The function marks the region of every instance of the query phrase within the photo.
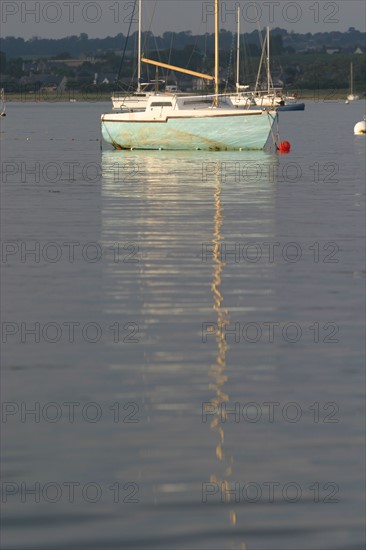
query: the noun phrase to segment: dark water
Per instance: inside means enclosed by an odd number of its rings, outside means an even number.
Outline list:
[[[56,549],[131,548],[284,550],[289,549],[361,549],[364,545],[364,209],[365,138],[353,135],[353,125],[363,118],[364,103],[308,103],[305,112],[280,113],[281,138],[292,142],[291,155],[279,156],[272,153],[128,152],[100,151],[98,114],[110,108],[108,104],[9,104],[7,118],[1,120],[2,182],[2,453],[3,547],[9,549]]]

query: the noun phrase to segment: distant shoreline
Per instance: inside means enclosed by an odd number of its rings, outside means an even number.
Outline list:
[[[82,93],[78,94],[74,92],[72,95],[66,94],[62,95],[49,93],[46,95],[42,95],[38,93],[10,93],[6,95],[6,102],[9,103],[90,103],[111,102],[111,98],[112,92],[100,94],[94,96],[91,94],[87,97]],[[329,101],[346,100],[349,91],[348,89],[336,90],[322,89],[324,90],[289,90],[288,93],[290,95],[296,91],[298,95],[298,101],[301,102],[303,100],[318,102],[316,101]],[[360,94],[360,100],[366,99],[366,96],[362,96],[360,92],[355,92]]]

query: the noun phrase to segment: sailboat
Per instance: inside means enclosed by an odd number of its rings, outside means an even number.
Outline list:
[[[236,107],[247,107],[254,106],[274,108],[284,104],[282,92],[282,88],[274,88],[270,72],[269,55],[270,55],[269,46],[269,27],[267,27],[267,33],[263,43],[261,57],[256,82],[255,89],[251,91],[249,85],[240,85],[239,77],[240,65],[240,12],[241,8],[238,5],[237,18],[238,22],[237,29],[237,56],[236,79],[236,94],[230,94],[231,99]],[[267,92],[258,91],[258,86],[265,50],[267,53]]]
[[[359,99],[359,96],[355,95],[353,91],[353,64],[351,61],[350,68],[350,94],[347,96],[347,100],[350,101],[354,101]]]
[[[250,85],[241,85],[240,82],[240,11],[241,9],[239,5],[237,8],[237,41],[236,64],[236,94],[229,94],[229,95],[235,107],[242,108],[248,108],[253,105],[255,106],[256,104],[253,98],[253,92],[249,92]]]
[[[215,90],[213,96],[180,96],[176,94],[161,97],[149,96],[145,111],[112,113],[101,115],[101,126],[103,138],[117,149],[155,149],[178,150],[228,150],[263,149],[266,143],[277,115],[274,111],[236,109],[228,96],[219,95],[219,0],[215,0],[215,75],[211,76],[151,60],[142,57],[144,62],[197,76],[214,82]]]
[[[236,94],[229,94],[234,105],[239,108],[249,108],[252,106],[256,106],[264,108],[275,108],[279,110],[304,110],[305,106],[304,103],[299,104],[296,97],[283,96],[282,88],[274,88],[270,72],[269,27],[267,27],[267,33],[263,43],[261,57],[256,81],[255,90],[251,91],[249,85],[240,85],[239,77],[240,59],[240,8],[239,6],[237,16],[238,20],[237,41],[237,56],[236,79]],[[258,85],[265,51],[267,51],[267,91],[258,91]]]
[[[150,82],[141,82],[141,76],[142,72],[141,67],[141,58],[142,18],[142,0],[139,0],[138,5],[138,46],[137,75],[137,90],[133,94],[127,95],[124,93],[120,93],[116,92],[112,94],[112,100],[113,110],[122,111],[120,110],[137,111],[141,111],[145,109],[149,97],[159,95],[159,88],[161,85],[165,85],[165,81],[157,79]]]
[[[267,29],[266,36],[263,43],[262,53],[255,87],[253,94],[254,99],[258,107],[266,108],[270,107],[275,108],[279,111],[302,111],[306,108],[304,103],[299,103],[297,97],[293,96],[288,96],[284,94],[282,88],[273,86],[273,83],[270,68],[270,30],[268,26]],[[258,90],[259,79],[263,62],[264,54],[266,52],[267,84],[267,90],[265,91]]]
[[[270,31],[268,26],[267,28],[266,36],[263,43],[262,52],[259,66],[257,76],[254,93],[254,97],[256,105],[262,107],[277,107],[284,104],[282,94],[282,88],[274,88],[273,85],[270,69]],[[259,80],[263,62],[264,54],[266,52],[267,80],[267,91],[258,90]]]
[[[4,89],[3,87],[0,91],[0,115],[1,117],[5,117],[6,115],[5,94]]]

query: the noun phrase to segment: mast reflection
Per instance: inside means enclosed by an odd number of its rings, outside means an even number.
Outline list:
[[[224,423],[227,418],[227,411],[221,407],[222,403],[229,401],[230,396],[224,388],[228,381],[226,356],[229,348],[224,330],[217,330],[216,335],[217,352],[216,360],[209,369],[209,375],[212,381],[209,386],[214,393],[210,401],[212,408],[216,413],[210,424],[210,429],[217,434],[218,441],[215,450],[216,456],[221,466],[219,474],[212,473],[209,481],[221,487],[221,491],[225,496],[225,503],[230,503],[231,499],[230,490],[230,480],[232,476],[234,460],[232,455],[225,452],[224,446],[225,440]],[[222,327],[229,324],[230,318],[228,309],[223,306],[222,275],[225,263],[222,259],[221,246],[224,239],[221,233],[222,226],[224,221],[223,208],[221,201],[222,184],[220,175],[215,176],[215,190],[214,195],[215,205],[213,241],[213,260],[214,264],[212,289],[213,297],[213,307],[217,316],[217,326]],[[229,512],[229,521],[232,526],[237,525],[237,514],[231,506]],[[239,548],[245,550],[246,546],[243,542]]]

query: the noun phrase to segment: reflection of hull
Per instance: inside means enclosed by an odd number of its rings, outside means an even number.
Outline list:
[[[6,115],[5,98],[5,96],[4,89],[1,89],[0,92],[0,106],[1,104],[0,111],[0,115],[1,117],[5,117]]]
[[[199,114],[194,111],[179,112],[154,119],[150,118],[144,113],[137,113],[133,115],[117,114],[110,114],[102,115],[102,133],[105,140],[116,148],[129,149],[206,150],[221,150],[264,149],[274,118],[274,113],[269,114],[265,112],[222,109],[215,111],[207,109],[206,113]]]
[[[298,104],[294,104],[279,106],[277,109],[277,111],[304,111],[305,109],[305,105],[304,103],[300,103]]]

